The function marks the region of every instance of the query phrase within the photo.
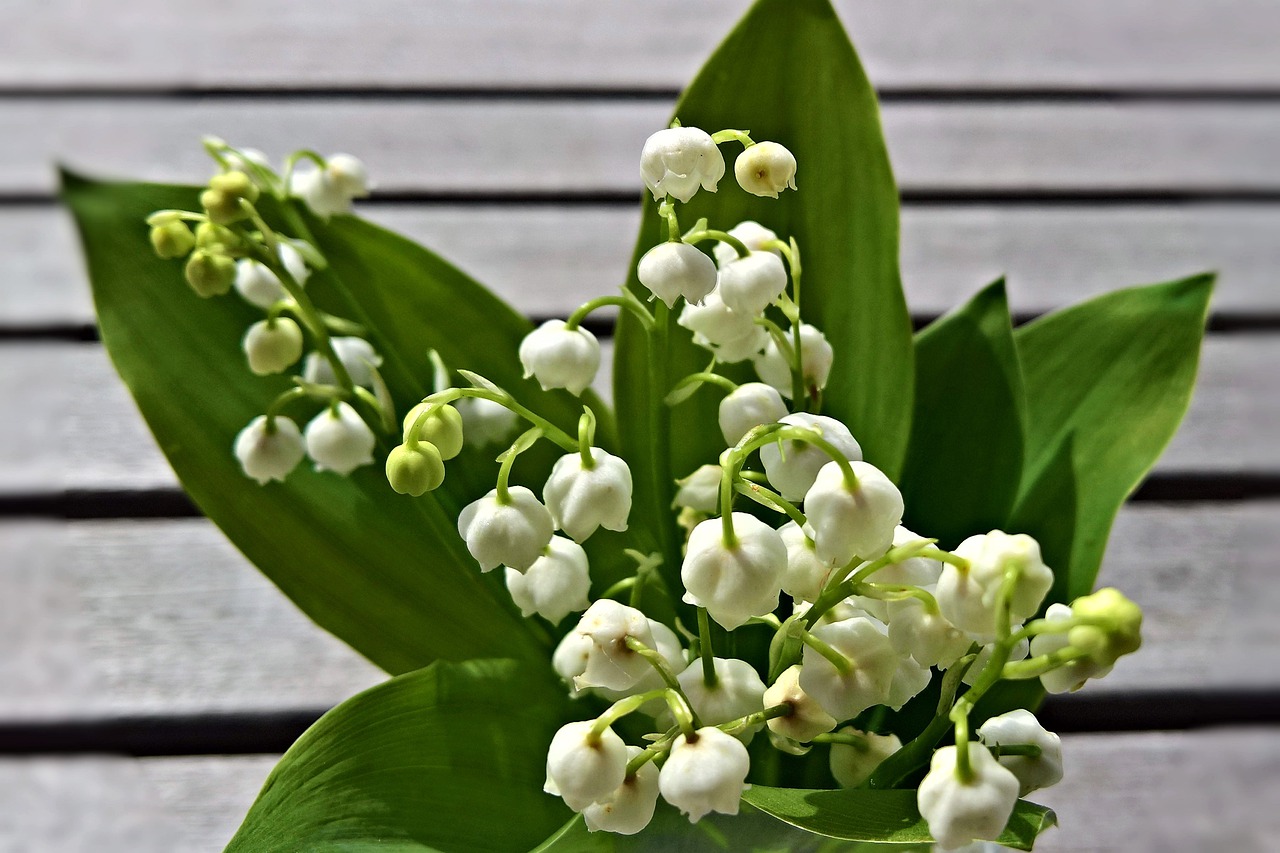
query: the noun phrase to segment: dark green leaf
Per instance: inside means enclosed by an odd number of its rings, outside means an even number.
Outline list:
[[[488,850],[525,851],[559,827],[570,813],[559,799],[543,793],[546,748],[564,715],[565,696],[558,686],[514,660],[477,660],[458,664],[439,662],[364,692],[324,715],[280,760],[226,853],[291,853],[295,851],[375,851],[463,853]]]

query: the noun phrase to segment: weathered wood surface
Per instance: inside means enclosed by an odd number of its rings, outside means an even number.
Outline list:
[[[54,188],[53,158],[92,173],[161,180],[197,180],[211,170],[198,139],[212,133],[279,158],[298,147],[354,152],[367,162],[372,179],[385,192],[438,194],[639,192],[637,156],[647,135],[668,123],[671,107],[668,101],[385,99],[375,97],[295,100],[262,98],[243,100],[15,100],[0,111],[0,192],[49,194]],[[1189,190],[1255,193],[1280,190],[1280,112],[1267,102],[1111,103],[924,103],[886,103],[882,117],[899,184],[905,192],[1052,191],[1116,192]],[[796,182],[805,185],[805,163],[800,164]]]
[[[372,7],[344,4],[323,10],[304,0],[228,0],[212,6],[177,5],[159,0],[113,3],[108,0],[24,0],[0,6],[0,28],[18,34],[0,55],[0,85],[30,90],[52,88],[285,86],[303,88],[345,86],[460,87],[674,88],[683,85],[747,5],[743,0],[659,1],[605,5],[587,0],[450,0],[430,3],[396,0]],[[1149,0],[1047,0],[1033,4],[1004,0],[941,4],[925,0],[838,0],[837,5],[877,85],[887,88],[1033,87],[1253,88],[1280,83],[1280,67],[1274,62],[1275,4],[1267,0],[1169,0],[1155,8]]]
[[[1280,288],[1275,285],[1280,265],[1280,206],[1258,204],[1169,206],[1149,205],[1005,208],[998,205],[938,207],[907,204],[903,213],[902,259],[904,283],[912,311],[932,316],[949,310],[998,275],[1007,274],[1014,311],[1037,314],[1120,286],[1175,278],[1208,268],[1221,273],[1213,310],[1235,316],[1280,315]],[[591,294],[602,293],[619,284],[630,259],[639,218],[638,205],[554,206],[365,205],[361,213],[440,252],[523,312],[538,316],[563,315]],[[49,205],[0,210],[0,327],[20,332],[24,327],[84,326],[93,322],[92,304],[69,217]]]
[[[1075,735],[1063,737],[1066,777],[1060,785],[1034,794],[1032,799],[1055,808],[1062,826],[1044,835],[1036,850],[1048,853],[1200,853],[1229,850],[1233,853],[1271,853],[1280,829],[1280,735],[1274,728],[1112,735]],[[271,756],[125,759],[89,756],[76,758],[0,759],[0,849],[14,853],[205,853],[220,849],[233,834],[274,762]]]

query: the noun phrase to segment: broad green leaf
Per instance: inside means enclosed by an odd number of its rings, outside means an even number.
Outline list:
[[[233,295],[209,300],[198,299],[183,281],[181,262],[158,260],[151,251],[143,218],[154,209],[195,206],[196,189],[158,185],[97,183],[64,174],[64,196],[80,227],[104,344],[177,475],[196,503],[256,565],[313,619],[391,673],[416,669],[434,660],[488,656],[545,658],[545,648],[515,611],[497,573],[483,577],[456,532],[456,508],[489,485],[466,477],[467,468],[496,472],[493,462],[474,453],[450,463],[445,488],[417,500],[393,494],[378,462],[344,478],[300,466],[285,482],[260,486],[244,476],[230,450],[237,432],[289,385],[287,377],[258,378],[249,372],[239,345],[245,329],[262,314]],[[477,368],[564,424],[575,422],[578,403],[562,395],[541,394],[519,378],[516,348],[527,324],[463,274],[410,242],[350,217],[337,217],[327,224],[309,220],[332,270],[313,275],[308,288],[322,308],[367,324],[371,341],[386,359],[383,372],[401,414],[422,396],[431,377],[426,351],[434,346],[455,366]],[[292,412],[304,423],[315,411],[304,407]],[[551,454],[527,464],[546,466]]]
[[[898,196],[882,136],[875,94],[831,6],[824,0],[759,0],[710,59],[677,104],[676,114],[683,123],[714,131],[724,128],[748,129],[756,140],[776,140],[792,150],[798,160],[797,191],[785,191],[778,200],[750,196],[738,187],[732,175],[737,145],[722,146],[728,169],[715,194],[700,192],[679,210],[685,228],[704,215],[714,227],[727,228],[751,218],[799,241],[803,258],[801,306],[804,317],[824,331],[835,348],[835,363],[825,397],[824,411],[847,422],[865,450],[867,458],[894,477],[899,473],[909,433],[913,378],[911,332],[898,272]],[[716,458],[723,443],[715,420],[719,394],[705,389],[670,414],[649,412],[681,376],[706,367],[708,353],[693,346],[688,333],[673,324],[670,336],[650,348],[639,325],[625,314],[619,324],[614,380],[622,445],[636,469],[638,502],[651,519],[664,519],[673,489],[671,481]],[[646,194],[636,258],[662,238],[654,203]],[[670,522],[658,523],[669,557],[679,556]],[[648,297],[635,280],[633,261],[629,285],[642,297]]]
[[[906,526],[922,534],[940,539],[942,547],[952,548],[967,536],[1005,527],[1020,487],[1025,416],[1022,383],[1004,285],[1002,279],[982,290],[967,305],[941,318],[916,336],[916,399],[909,450],[901,485],[906,508]]]
[[[1047,316],[1014,332],[1023,372],[1029,413],[1027,451],[1018,516],[1052,510],[1044,489],[1065,501],[1067,493],[1074,495],[1074,506],[1062,505],[1063,512],[1074,510],[1075,526],[1067,565],[1051,565],[1067,586],[1054,588],[1055,600],[1068,600],[1091,591],[1116,512],[1153,465],[1173,435],[1188,406],[1194,384],[1213,279],[1209,274],[1162,284],[1121,290]],[[1069,486],[1063,483],[1068,453],[1074,482]]]
[[[570,813],[560,800],[543,792],[546,748],[565,714],[563,690],[527,666],[512,660],[478,660],[455,664],[444,662],[393,679],[345,702],[321,718],[280,760],[229,846],[226,853],[283,853],[295,851],[396,851],[400,853],[466,853],[483,850],[525,851],[562,825]]]
[[[819,834],[841,839],[911,845],[928,844],[931,840],[927,825],[916,808],[916,792],[909,790],[808,790],[753,786],[744,795],[745,801],[778,819]],[[1030,850],[1037,835],[1055,824],[1057,818],[1050,809],[1020,800],[1007,826],[997,842],[1019,850]]]

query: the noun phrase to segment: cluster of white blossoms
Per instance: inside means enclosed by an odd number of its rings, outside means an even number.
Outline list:
[[[800,247],[753,220],[719,231],[703,220],[682,232],[677,207],[700,191],[714,192],[726,171],[720,145],[742,145],[733,170],[741,189],[766,198],[795,187],[796,160],[786,148],[733,129],[713,133],[677,125],[651,135],[641,154],[641,173],[656,202],[668,238],[642,255],[635,273],[648,301],[629,290],[588,301],[565,320],[549,320],[525,336],[518,353],[527,379],[580,396],[592,383],[600,364],[600,344],[581,322],[604,305],[631,312],[648,335],[673,334],[672,319],[711,355],[710,366],[675,383],[655,405],[676,407],[704,388],[722,395],[717,414],[725,450],[673,484],[672,527],[686,532],[680,554],[625,552],[637,567],[632,575],[596,593],[584,542],[603,530],[627,532],[634,492],[628,463],[595,444],[596,414],[585,404],[574,436],[481,376],[459,369],[470,387],[454,387],[438,358],[435,391],[405,414],[384,470],[394,491],[417,497],[439,487],[463,443],[506,443],[522,420],[528,426],[500,456],[495,487],[459,513],[458,533],[483,573],[502,567],[510,595],[523,614],[556,624],[579,612],[551,660],[572,694],[602,712],[559,729],[547,750],[546,785],[594,829],[633,835],[649,824],[660,797],[696,822],[708,813],[736,814],[752,769],[747,746],[758,735],[788,755],[826,749],[832,778],[840,786],[892,787],[930,765],[918,792],[918,806],[940,847],[951,848],[1000,836],[1020,796],[1059,781],[1062,761],[1059,740],[1021,709],[969,725],[974,705],[1000,681],[1039,678],[1050,692],[1076,689],[1140,645],[1141,610],[1110,588],[1039,613],[1055,579],[1031,536],[994,530],[967,538],[951,551],[903,526],[904,498],[891,478],[866,459],[850,426],[819,412],[835,354],[821,330],[801,320]],[[250,367],[259,374],[287,369],[302,358],[304,326],[314,347],[295,386],[241,433],[235,448],[247,474],[261,482],[283,478],[306,452],[320,468],[344,474],[373,461],[374,431],[396,423],[377,370],[381,358],[351,323],[320,313],[305,297],[306,271],[324,263],[307,241],[275,236],[252,210],[256,180],[271,175],[259,162],[246,172],[229,168],[211,182],[204,216],[190,244],[232,258],[225,286],[210,287],[204,261],[189,261],[188,278],[199,293],[236,288],[268,314],[245,335]],[[364,190],[363,170],[354,159],[333,157],[303,179],[281,181],[279,192],[296,191],[324,216]],[[886,721],[936,679],[939,714],[919,736],[904,745]],[[541,440],[563,451],[539,490],[510,482],[515,459]],[[186,215],[163,211],[153,223],[157,251],[171,257]],[[771,634],[767,661],[734,658],[736,631]],[[280,408],[302,398],[326,403],[302,436]],[[627,744],[613,726],[632,714],[648,732],[643,745]],[[739,384],[717,368],[750,360],[758,380]],[[662,596],[670,624],[650,617],[641,605]]]

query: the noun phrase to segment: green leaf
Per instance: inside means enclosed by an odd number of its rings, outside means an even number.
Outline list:
[[[317,622],[391,673],[414,670],[438,658],[519,657],[545,661],[545,640],[536,643],[530,623],[518,617],[497,573],[482,576],[456,531],[456,509],[491,484],[496,465],[472,451],[450,464],[445,488],[417,500],[393,494],[378,463],[344,478],[299,467],[286,481],[262,487],[244,476],[230,449],[237,432],[289,385],[288,377],[258,378],[249,372],[239,345],[245,329],[262,314],[233,295],[202,301],[184,284],[181,261],[159,261],[150,249],[144,217],[155,209],[195,207],[197,189],[172,186],[98,183],[65,174],[63,194],[80,227],[104,344],[176,474],[197,504],[261,570]],[[307,220],[332,267],[311,277],[307,288],[322,308],[365,324],[376,349],[386,358],[382,371],[401,415],[424,394],[432,373],[426,352],[434,346],[454,365],[479,369],[561,423],[576,424],[578,403],[565,395],[544,395],[519,378],[515,347],[528,324],[456,269],[411,242],[350,217],[337,217],[328,224]],[[483,472],[489,483],[467,481],[470,468]],[[265,198],[260,205],[269,217],[279,212]],[[545,466],[553,454],[520,463]],[[305,422],[315,411],[289,410]]]
[[[714,227],[728,227],[750,218],[798,240],[803,255],[802,310],[805,319],[823,329],[835,348],[835,363],[825,397],[826,412],[847,422],[871,461],[896,478],[904,456],[911,417],[913,377],[911,331],[898,271],[898,197],[882,135],[876,96],[837,17],[827,0],[760,0],[720,46],[679,101],[675,112],[683,123],[714,131],[724,128],[750,129],[753,139],[778,141],[793,150],[798,162],[798,191],[785,191],[778,200],[756,198],[739,189],[732,175],[736,147],[724,146],[728,169],[715,194],[700,192],[679,211],[685,228],[705,215]],[[673,491],[672,480],[715,458],[723,445],[715,417],[719,394],[704,390],[673,413],[650,416],[650,403],[660,401],[680,377],[706,366],[707,353],[692,345],[689,334],[677,326],[650,351],[642,327],[626,314],[619,323],[614,383],[622,445],[635,468],[638,507],[657,524],[670,560],[679,558],[667,510]],[[663,238],[652,199],[647,196],[635,258]],[[642,297],[649,296],[636,282],[633,259],[629,285]]]
[[[776,788],[756,785],[744,793],[744,800],[778,819],[818,834],[841,839],[909,845],[928,844],[931,840],[927,825],[916,808],[916,792],[908,790],[811,790]],[[1030,850],[1037,835],[1055,824],[1057,818],[1050,809],[1019,800],[1007,828],[997,840],[1000,844],[1020,850]]]
[[[530,675],[530,667],[508,660],[479,660],[455,664],[442,662],[392,680],[348,700],[321,718],[280,760],[229,846],[226,853],[267,853],[306,850],[468,853],[480,850],[527,850],[562,824],[570,813],[559,799],[543,793],[546,748],[564,715],[565,696],[548,678]]]
[[[1044,516],[1057,502],[1063,512],[1074,511],[1075,523],[1067,563],[1049,563],[1059,578],[1050,600],[1068,600],[1091,592],[1116,512],[1153,465],[1173,435],[1189,404],[1197,370],[1213,276],[1202,275],[1171,282],[1115,292],[1042,318],[1014,332],[1023,372],[1029,413],[1026,467],[1016,516]],[[1065,480],[1068,458],[1072,476]]]
[[[916,399],[909,450],[901,487],[907,511],[905,524],[922,535],[938,538],[943,547],[952,548],[967,536],[1005,527],[1017,496],[1022,472],[1025,410],[1022,383],[1003,279],[980,291],[968,304],[927,327],[916,338]]]

